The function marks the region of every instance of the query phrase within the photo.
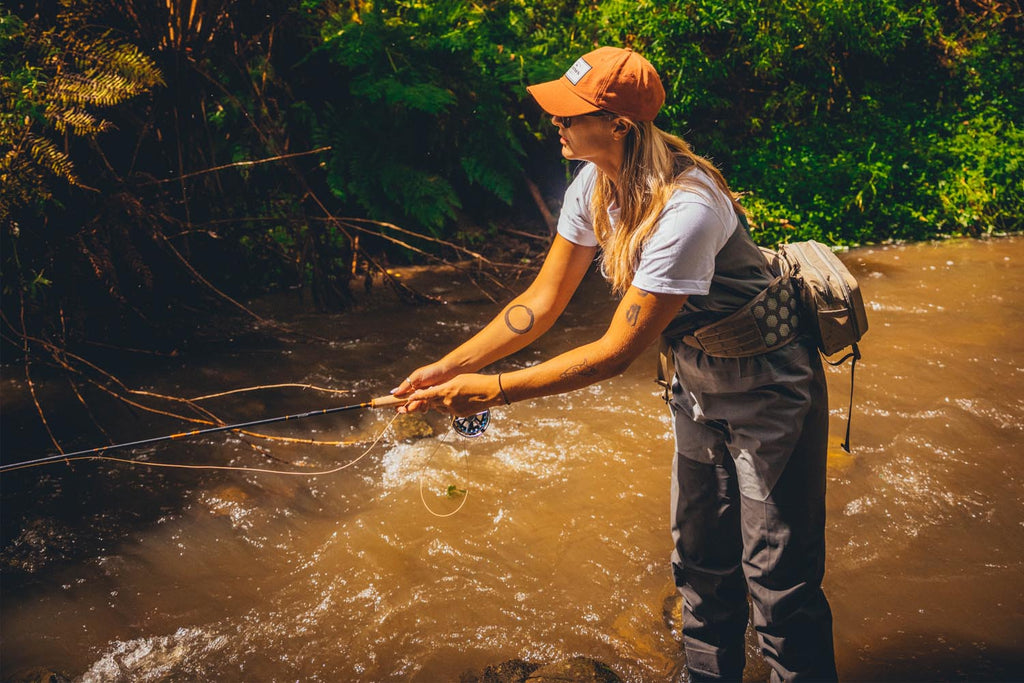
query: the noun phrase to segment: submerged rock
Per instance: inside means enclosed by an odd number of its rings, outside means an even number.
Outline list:
[[[460,683],[622,683],[622,679],[616,674],[612,668],[602,662],[584,657],[574,657],[569,659],[543,665],[532,664],[520,659],[509,660],[493,666],[487,666],[481,674],[467,672],[460,677]]]
[[[14,570],[30,574],[55,561],[66,559],[76,550],[77,538],[75,532],[62,522],[54,518],[43,517],[27,521],[18,536],[0,550],[0,568],[5,571]]]
[[[414,413],[399,415],[391,427],[394,438],[400,441],[408,441],[435,436],[435,431],[425,417],[420,414]]]
[[[673,592],[665,597],[663,601],[662,610],[663,621],[665,625],[669,630],[673,639],[677,642],[681,644],[683,640],[682,629],[683,628],[682,601],[680,594],[673,589]]]
[[[486,667],[481,675],[469,672],[465,673],[460,677],[460,683],[523,683],[532,672],[537,669],[538,665],[529,663],[520,659],[513,659],[499,664]]]
[[[211,513],[217,516],[231,516],[236,508],[246,505],[251,497],[238,486],[230,485],[222,485],[203,496],[203,502],[209,509]]]
[[[570,659],[543,666],[524,679],[530,683],[553,683],[560,682],[583,683],[622,683],[622,679],[607,665],[599,661],[583,657],[575,657]]]
[[[5,676],[4,681],[7,683],[71,683],[72,679],[64,674],[53,671],[45,667],[37,667],[26,669],[13,673],[9,677]]]

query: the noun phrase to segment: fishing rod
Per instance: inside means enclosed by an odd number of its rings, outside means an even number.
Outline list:
[[[97,456],[109,451],[131,448],[168,441],[184,439],[219,432],[244,429],[273,423],[303,419],[311,417],[370,408],[396,407],[407,403],[408,399],[388,395],[357,404],[316,410],[300,413],[262,419],[241,423],[217,426],[127,442],[81,450],[69,453],[62,453],[31,460],[0,465],[0,473],[10,470],[46,464],[74,458],[81,458],[95,454]],[[490,412],[486,410],[471,416],[452,418],[452,428],[462,436],[473,437],[481,435],[490,423]]]

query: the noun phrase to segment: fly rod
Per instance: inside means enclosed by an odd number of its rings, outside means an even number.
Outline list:
[[[132,448],[168,441],[183,439],[219,432],[244,429],[262,425],[368,408],[378,408],[402,405],[408,401],[391,395],[356,404],[316,410],[295,414],[267,418],[236,424],[222,425],[133,441],[86,449],[68,453],[55,454],[38,459],[0,465],[0,472],[16,468],[38,465],[61,460],[103,453],[108,451]]]
[[[219,432],[244,429],[273,423],[296,420],[330,414],[370,408],[382,408],[404,405],[409,400],[388,395],[360,403],[256,420],[248,422],[217,426],[144,439],[81,450],[68,453],[62,453],[31,460],[0,465],[0,473],[13,469],[17,469],[70,459],[102,454],[110,451],[138,447],[168,441],[179,440]],[[483,433],[489,423],[489,412],[485,411],[476,415],[454,419],[452,424],[455,431],[464,436],[475,437]]]

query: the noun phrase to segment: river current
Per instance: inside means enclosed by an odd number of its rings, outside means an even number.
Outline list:
[[[32,669],[58,672],[80,681],[240,680],[451,681],[511,658],[543,663],[580,655],[604,662],[626,681],[670,681],[682,678],[678,610],[669,563],[669,486],[672,440],[668,414],[654,381],[653,348],[622,376],[585,390],[495,409],[487,432],[471,440],[451,433],[440,415],[392,420],[390,410],[356,411],[260,428],[262,433],[353,445],[287,443],[225,433],[161,444],[125,454],[150,461],[310,471],[354,464],[332,475],[301,477],[249,472],[153,469],[108,462],[59,464],[1,474],[4,521],[0,659],[4,681]],[[855,249],[842,257],[861,282],[870,317],[854,388],[851,455],[839,448],[847,423],[850,365],[829,369],[831,436],[829,460],[826,592],[833,606],[839,671],[842,680],[1007,680],[1024,678],[1024,262],[1024,238],[1011,237]],[[121,377],[150,392],[196,397],[241,387],[295,383],[340,390],[335,396],[307,388],[282,387],[203,400],[203,404],[231,423],[356,402],[387,393],[408,371],[461,341],[498,310],[453,274],[426,284],[447,305],[411,308],[388,304],[344,316],[288,312],[287,323],[331,341],[298,339],[286,344],[241,341],[192,355],[142,361]],[[601,334],[615,303],[601,278],[590,277],[557,327],[532,348],[496,365],[494,371],[522,367]],[[3,462],[46,454],[19,368],[3,367]],[[178,431],[181,424],[109,408],[105,428],[118,442]],[[77,407],[65,383],[41,384],[43,406],[66,405],[70,425]],[[103,436],[83,420],[77,432],[63,432],[66,448],[103,444]],[[768,673],[751,642],[746,680],[764,680]]]

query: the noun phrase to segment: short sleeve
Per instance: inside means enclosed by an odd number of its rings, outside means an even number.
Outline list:
[[[577,175],[566,191],[558,221],[557,230],[558,234],[572,243],[582,246],[592,247],[598,245],[598,241],[594,232],[592,215],[590,209],[590,199],[596,179],[596,167],[588,162]]]
[[[638,267],[632,282],[633,286],[651,292],[670,294],[704,295],[709,292],[715,269],[715,258],[736,228],[737,220],[731,205],[713,207],[703,201],[694,201],[695,195],[678,191],[663,213],[656,230],[645,244]]]

